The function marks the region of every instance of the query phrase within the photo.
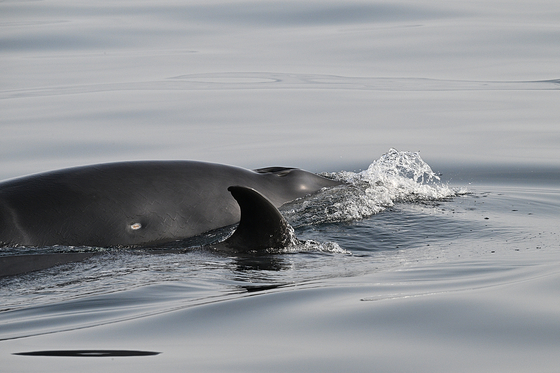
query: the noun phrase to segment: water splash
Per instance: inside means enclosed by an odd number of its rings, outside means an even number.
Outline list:
[[[399,151],[392,149],[371,164],[368,169],[357,173],[345,171],[324,175],[345,182],[342,186],[326,190],[307,198],[295,201],[284,206],[281,211],[291,223],[296,226],[348,221],[362,219],[378,213],[400,202],[408,202],[437,201],[456,196],[461,192],[441,183],[439,178],[432,170],[428,164],[423,161],[418,152]]]
[[[288,224],[287,231],[286,245],[282,247],[264,249],[267,254],[289,254],[309,252],[333,254],[352,254],[351,252],[342,248],[335,242],[327,241],[323,242],[312,240],[301,240],[297,238],[294,228]],[[260,250],[250,250],[249,253],[258,254]],[[231,249],[227,248],[227,252],[231,252]]]
[[[268,253],[275,254],[303,253],[308,252],[316,253],[337,254],[342,254],[351,255],[352,252],[342,248],[335,242],[329,241],[322,242],[313,240],[299,240],[294,243],[283,248],[275,249],[271,249],[267,250]]]

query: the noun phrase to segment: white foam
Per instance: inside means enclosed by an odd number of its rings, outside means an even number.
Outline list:
[[[389,151],[371,164],[368,169],[357,173],[345,171],[324,175],[344,182],[344,186],[328,189],[310,197],[289,204],[283,208],[284,215],[295,225],[306,225],[322,223],[350,221],[365,218],[378,213],[399,202],[408,202],[437,201],[456,196],[466,191],[451,188],[447,185],[440,182],[439,178],[432,170],[428,164],[423,161],[418,152],[399,151],[391,148]]]

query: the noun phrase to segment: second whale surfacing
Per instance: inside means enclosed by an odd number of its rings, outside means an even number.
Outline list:
[[[51,246],[56,245],[110,247],[131,247],[159,245],[199,235],[209,231],[237,223],[240,219],[240,206],[235,199],[243,199],[247,214],[255,214],[251,205],[260,199],[245,188],[250,189],[265,197],[275,209],[284,203],[341,183],[299,169],[279,167],[264,168],[253,171],[233,166],[193,161],[134,161],[78,167],[33,175],[0,183],[0,244],[6,246]],[[251,243],[231,238],[237,246]],[[257,223],[251,229],[261,229]]]

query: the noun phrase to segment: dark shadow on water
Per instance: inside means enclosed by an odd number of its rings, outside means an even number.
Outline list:
[[[63,264],[82,261],[93,256],[95,253],[87,252],[81,252],[77,253],[56,253],[4,256],[0,257],[0,277],[19,275],[52,267]]]
[[[279,271],[284,270],[290,268],[285,262],[281,256],[277,255],[270,255],[248,254],[241,254],[234,258],[236,271],[242,272],[253,271]]]
[[[13,355],[27,356],[70,357],[127,357],[150,356],[159,355],[161,352],[129,350],[48,350],[46,351],[35,351],[14,353]]]
[[[245,289],[248,293],[256,293],[264,291],[272,290],[280,288],[286,286],[285,284],[269,284],[267,285],[248,285],[238,287],[241,288]]]

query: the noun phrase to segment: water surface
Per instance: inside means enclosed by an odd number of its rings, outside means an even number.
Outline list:
[[[558,225],[560,202],[560,158],[558,48],[560,7],[553,1],[484,2],[402,1],[291,2],[287,1],[108,1],[85,2],[59,1],[0,1],[0,180],[81,164],[140,159],[195,159],[248,167],[289,166],[327,173],[351,182],[349,187],[284,206],[282,210],[304,244],[283,252],[238,256],[189,245],[180,253],[89,248],[3,248],[0,254],[94,251],[96,255],[84,261],[0,279],[0,361],[5,372],[56,371],[295,371],[535,372],[556,372],[560,342]]]

